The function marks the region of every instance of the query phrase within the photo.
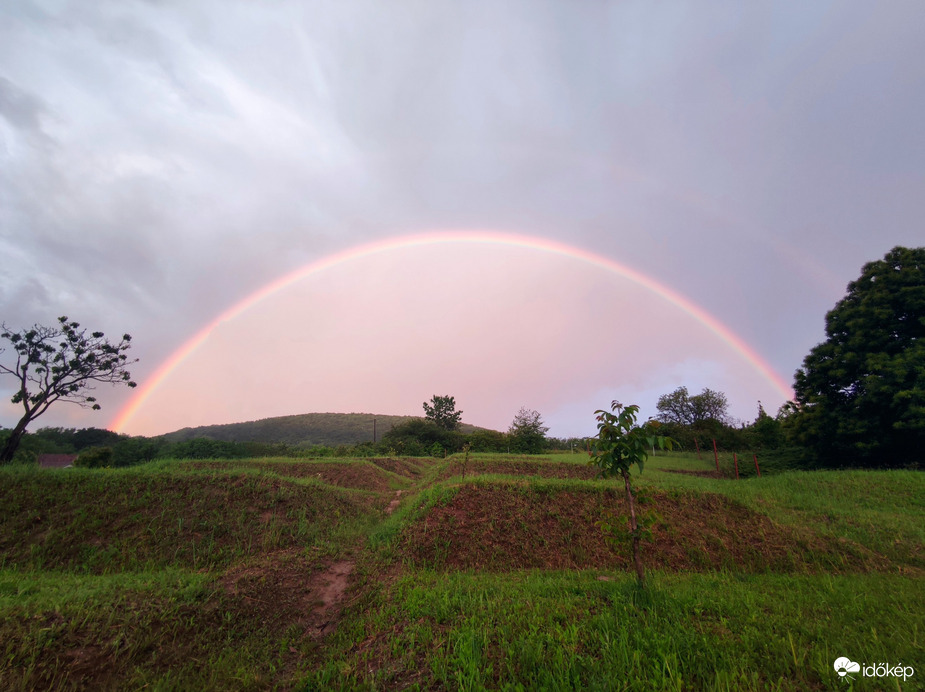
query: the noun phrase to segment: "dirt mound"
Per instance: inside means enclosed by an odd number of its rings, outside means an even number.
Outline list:
[[[311,564],[302,551],[285,551],[266,556],[258,561],[228,570],[221,579],[222,588],[237,604],[237,609],[250,618],[255,618],[271,631],[284,631],[293,624],[302,628],[306,636],[317,637],[328,634],[336,623],[344,596],[351,579],[354,563],[348,560],[323,565]]]
[[[451,463],[440,475],[441,480],[456,476],[462,476],[464,471],[466,476],[492,474],[522,476],[537,476],[547,478],[580,479],[588,480],[598,478],[598,470],[594,467],[583,464],[577,464],[565,462],[539,461],[487,461],[471,460],[466,468],[462,462],[458,461]]]
[[[630,543],[622,527],[628,526],[624,497],[616,491],[540,491],[526,487],[466,485],[446,504],[434,507],[402,533],[400,548],[414,563],[438,569],[472,569],[499,571],[526,569],[630,568]],[[720,495],[652,493],[638,509],[650,520],[651,540],[644,543],[644,561],[649,568],[682,571],[730,570],[752,572],[864,571],[890,568],[886,560],[854,544],[818,537],[773,524],[768,518]],[[594,523],[605,518],[620,529],[616,548]]]
[[[159,474],[36,474],[19,479],[17,483],[0,489],[0,551],[8,566],[78,569],[96,573],[170,565],[198,568],[228,564],[250,554],[300,546],[334,531],[341,520],[370,510],[372,501],[335,488],[298,484],[279,477],[243,474]]]
[[[189,462],[190,467],[213,470],[241,468],[252,468],[294,478],[315,478],[331,485],[347,488],[381,492],[390,490],[390,478],[379,466],[364,462],[325,461],[270,462],[231,460],[233,461],[199,462]]]
[[[420,477],[423,471],[429,464],[426,460],[422,459],[413,460],[405,458],[400,459],[392,458],[369,458],[369,462],[389,472],[411,479],[416,479]]]

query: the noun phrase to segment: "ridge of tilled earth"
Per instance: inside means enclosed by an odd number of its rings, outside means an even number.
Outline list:
[[[557,478],[591,480],[599,477],[598,469],[589,465],[564,462],[540,461],[507,461],[499,462],[472,460],[466,465],[458,460],[450,464],[440,474],[438,480],[445,480],[452,477],[465,475],[469,476],[490,474],[522,476],[537,476],[545,478]]]
[[[328,484],[346,488],[379,492],[390,491],[392,478],[380,464],[357,462],[320,461],[264,462],[230,460],[228,461],[188,462],[190,468],[214,470],[254,469],[294,478],[315,478]]]
[[[0,551],[8,566],[40,566],[44,569],[82,569],[91,573],[167,565],[198,567],[219,565],[267,551],[304,545],[306,539],[300,524],[311,524],[316,530],[331,531],[338,521],[361,514],[386,501],[386,497],[358,497],[338,488],[301,484],[274,476],[182,474],[63,476],[39,475],[0,491]]]
[[[528,487],[463,485],[447,503],[433,507],[403,530],[399,544],[400,553],[417,565],[442,570],[472,569],[496,572],[520,569],[630,568],[631,561],[627,506],[622,491],[539,491]],[[643,563],[649,568],[676,571],[706,571],[722,569],[758,573],[890,571],[894,566],[885,558],[851,541],[833,539],[775,524],[770,519],[722,495],[650,492],[636,510],[650,522],[651,537],[642,546]],[[614,526],[618,541],[609,541],[597,523],[604,519]]]
[[[385,470],[393,473],[413,480],[419,478],[425,469],[432,465],[436,461],[425,458],[384,458],[370,458],[366,460],[371,463]]]

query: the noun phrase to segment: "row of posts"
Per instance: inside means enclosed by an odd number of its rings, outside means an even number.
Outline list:
[[[715,437],[712,440],[716,470],[718,474],[720,472],[718,460],[718,452]],[[733,456],[736,480],[739,478],[739,471],[737,453],[734,451]],[[755,468],[759,478],[761,475],[760,469],[756,453],[753,456]],[[698,456],[698,459],[702,459],[699,447],[699,444],[695,436],[694,440]]]

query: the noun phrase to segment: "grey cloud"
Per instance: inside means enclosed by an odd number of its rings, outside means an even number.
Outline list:
[[[31,133],[41,132],[41,117],[45,109],[40,99],[24,90],[8,79],[0,75],[0,113],[12,126]]]
[[[406,2],[65,3],[53,11],[33,2],[6,6],[0,26],[0,243],[20,259],[0,282],[2,314],[86,312],[133,334],[149,369],[207,320],[284,272],[340,249],[412,230],[496,228],[555,238],[597,251],[657,277],[743,332],[787,376],[822,333],[823,315],[861,265],[897,243],[920,244],[925,140],[917,120],[925,105],[925,53],[918,35],[925,10],[919,3],[755,3],[730,6],[724,3]]]

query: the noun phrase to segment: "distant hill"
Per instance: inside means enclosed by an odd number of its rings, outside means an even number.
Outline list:
[[[332,446],[373,441],[373,420],[375,419],[378,440],[393,427],[421,416],[403,416],[363,413],[308,413],[304,414],[261,419],[256,421],[185,428],[164,435],[170,442],[179,442],[197,438],[206,438],[223,441],[242,442],[283,443],[291,445],[323,445]],[[476,426],[462,423],[461,428],[465,433],[480,429]]]

